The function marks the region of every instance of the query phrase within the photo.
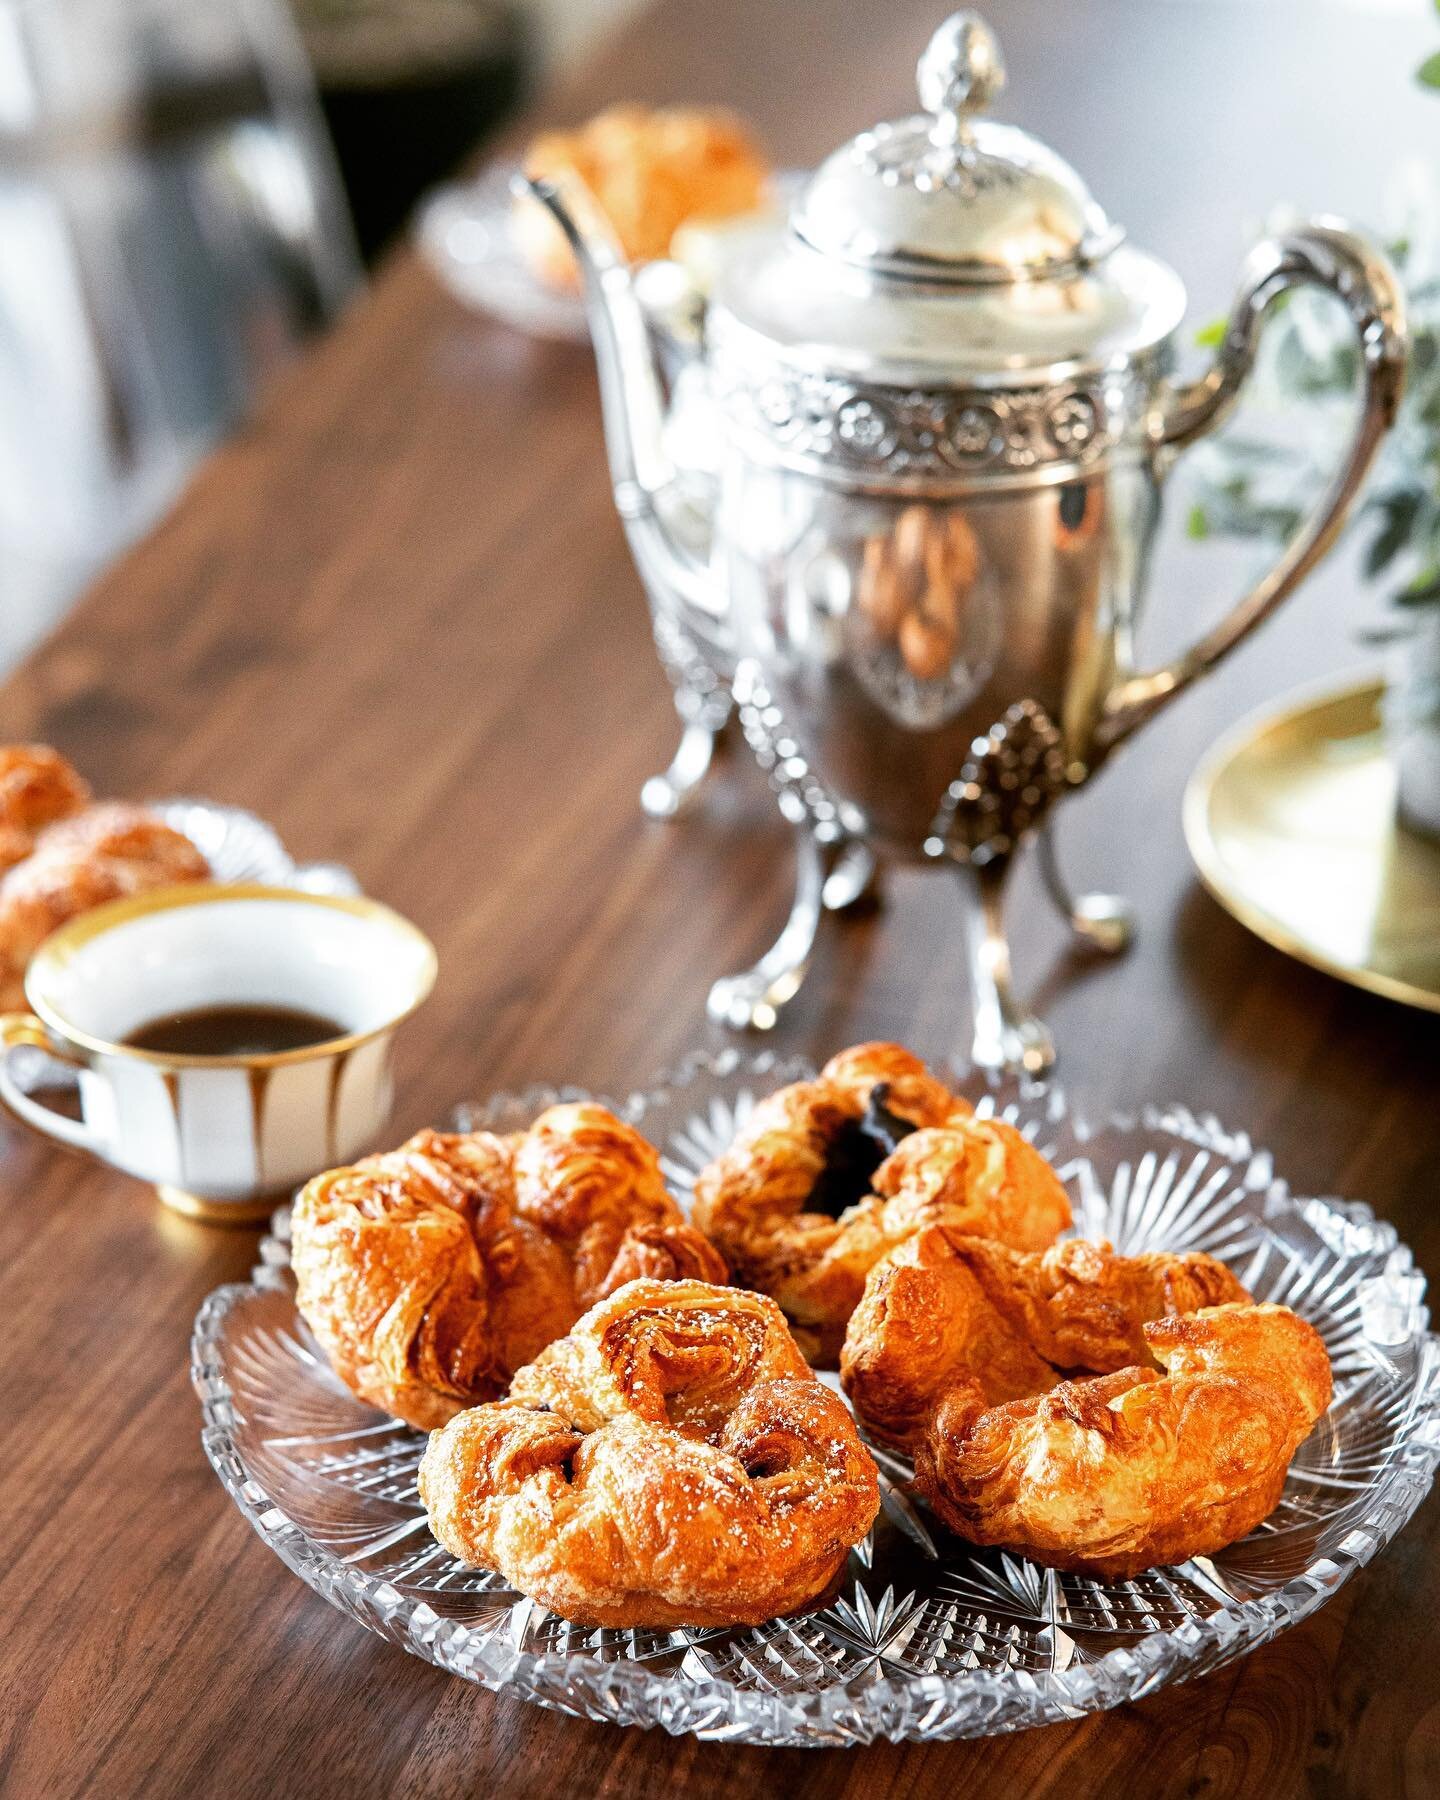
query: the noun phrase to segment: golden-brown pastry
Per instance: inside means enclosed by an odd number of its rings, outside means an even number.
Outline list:
[[[341,1380],[361,1398],[424,1430],[443,1423],[468,1404],[502,1393],[513,1371],[568,1329],[576,1314],[570,1268],[561,1248],[514,1211],[513,1151],[507,1141],[487,1133],[451,1134],[423,1131],[402,1147],[314,1177],[301,1192],[293,1211],[291,1261],[297,1284],[297,1304]]]
[[[700,1174],[695,1185],[695,1221],[724,1254],[739,1282],[774,1296],[792,1321],[797,1340],[814,1362],[833,1366],[869,1271],[883,1255],[919,1227],[939,1219],[1026,1249],[1046,1246],[1071,1222],[1065,1191],[1049,1165],[1008,1125],[979,1119],[910,1053],[893,1044],[865,1044],[833,1057],[816,1080],[790,1085],[761,1101],[732,1145]]]
[[[79,811],[90,801],[90,788],[70,763],[53,748],[38,744],[0,745],[0,874],[31,854],[39,830]]]
[[[168,883],[208,877],[210,870],[202,853],[188,837],[167,825],[144,805],[120,800],[96,803],[46,828],[37,841],[34,856],[55,862],[93,858],[131,865],[138,870],[153,871]]]
[[[801,1607],[826,1590],[878,1512],[878,1475],[841,1400],[812,1375],[774,1303],[762,1295],[700,1283],[636,1280],[617,1290],[516,1377],[506,1400],[463,1412],[431,1437],[419,1471],[419,1490],[437,1540],[464,1563],[496,1570],[514,1587],[574,1622],[615,1628],[756,1624]]]
[[[546,132],[533,141],[524,159],[526,172],[536,178],[567,177],[579,183],[603,215],[627,260],[639,262],[668,256],[676,230],[690,222],[728,220],[757,210],[763,203],[770,170],[750,135],[735,115],[719,109],[681,108],[650,109],[639,105],[615,105],[575,130]],[[518,246],[539,275],[553,286],[572,290],[579,280],[573,257],[556,222],[535,202],[524,198],[515,205],[514,225]]]
[[[598,1106],[566,1106],[543,1112],[529,1131],[506,1139],[487,1134],[420,1133],[401,1148],[316,1177],[303,1189],[293,1213],[291,1257],[299,1307],[341,1379],[361,1398],[422,1429],[434,1428],[468,1405],[502,1394],[514,1371],[567,1331],[590,1300],[642,1272],[664,1280],[693,1274],[724,1281],[723,1259],[683,1217],[660,1183],[656,1154],[634,1130]]]
[[[946,1524],[971,1542],[1007,1547],[1043,1564],[1111,1579],[1213,1552],[1243,1537],[1276,1508],[1291,1457],[1329,1404],[1332,1378],[1323,1341],[1310,1325],[1282,1306],[1230,1304],[1145,1325],[1145,1344],[1162,1371],[1142,1366],[1061,1384],[1038,1396],[988,1408],[980,1384],[968,1381],[950,1390],[916,1448],[916,1488]]]
[[[1221,1262],[1200,1252],[1120,1256],[1109,1246],[1075,1238],[1039,1253],[1021,1252],[938,1225],[913,1234],[872,1269],[861,1300],[851,1317],[841,1358],[843,1384],[867,1430],[881,1440],[909,1450],[948,1390],[966,1381],[976,1381],[988,1406],[1044,1392],[1074,1372],[1102,1373],[1151,1362],[1143,1328],[1148,1321],[1251,1298],[1238,1280]]]
[[[83,912],[108,901],[176,883],[208,879],[211,871],[202,853],[190,839],[166,825],[143,806],[110,801],[92,806],[41,830],[32,853],[0,878],[0,1009],[22,1005],[24,975],[32,954],[55,929]]]
[[[586,1102],[549,1107],[517,1141],[515,1155],[515,1201],[519,1213],[564,1247],[573,1264],[577,1314],[625,1282],[643,1276],[660,1279],[689,1278],[724,1283],[728,1272],[717,1249],[686,1220],[664,1185],[656,1150],[639,1133],[601,1106]]]
[[[886,1201],[892,1236],[896,1241],[926,1223],[943,1222],[958,1232],[990,1239],[1020,1250],[1046,1249],[1073,1222],[1065,1189],[1054,1169],[1016,1128],[1004,1121],[957,1112],[942,1126],[923,1128],[906,1137],[874,1174],[874,1192]]]

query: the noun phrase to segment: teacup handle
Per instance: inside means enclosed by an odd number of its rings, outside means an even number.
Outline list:
[[[78,1071],[84,1066],[78,1060],[57,1048],[40,1020],[31,1014],[18,1012],[0,1015],[0,1103],[18,1119],[40,1134],[101,1159],[104,1154],[93,1130],[82,1120],[74,1120],[36,1101],[22,1091],[15,1082],[10,1067],[10,1050],[20,1047],[32,1047]]]
[[[1227,418],[1252,367],[1266,308],[1286,289],[1307,284],[1320,287],[1340,297],[1359,342],[1363,368],[1363,403],[1355,431],[1334,478],[1273,569],[1207,634],[1168,665],[1124,679],[1110,692],[1096,736],[1102,750],[1113,746],[1198,677],[1213,667],[1278,607],[1332,546],[1385,432],[1394,421],[1405,381],[1408,341],[1403,300],[1391,264],[1377,249],[1336,221],[1321,219],[1259,244],[1246,261],[1240,289],[1212,368],[1199,380],[1168,395],[1154,425],[1156,444],[1181,449]]]

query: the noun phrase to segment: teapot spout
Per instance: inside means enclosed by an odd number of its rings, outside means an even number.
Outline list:
[[[643,581],[654,597],[702,612],[712,628],[721,614],[720,594],[708,568],[708,521],[696,522],[693,500],[681,494],[665,443],[665,399],[643,308],[635,292],[631,274],[596,207],[580,185],[530,177],[522,172],[514,176],[514,190],[544,206],[563,231],[581,272],[587,317],[597,364],[606,447],[615,501]]]

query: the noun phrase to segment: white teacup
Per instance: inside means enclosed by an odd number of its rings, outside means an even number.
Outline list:
[[[117,901],[85,913],[50,937],[31,961],[24,986],[32,1012],[0,1016],[0,1101],[33,1128],[156,1185],[166,1202],[197,1217],[236,1220],[259,1217],[279,1196],[321,1169],[350,1161],[374,1142],[389,1117],[392,1095],[390,1052],[394,1029],[427,998],[438,966],[430,940],[396,913],[369,899],[322,896],[257,885],[193,884]],[[203,1008],[239,1005],[285,1007],[333,1019],[344,1033],[297,1049],[238,1055],[196,1055],[138,1049],[122,1041],[158,1018]],[[38,1047],[76,1069],[82,1118],[75,1120],[40,1103],[16,1085],[8,1052],[21,1045]]]

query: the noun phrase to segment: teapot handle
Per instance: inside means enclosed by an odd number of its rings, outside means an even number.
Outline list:
[[[1242,283],[1213,366],[1201,379],[1170,394],[1154,426],[1157,443],[1179,449],[1199,438],[1227,418],[1253,365],[1265,311],[1277,296],[1293,286],[1316,285],[1339,296],[1359,342],[1363,367],[1362,405],[1355,432],[1330,484],[1273,569],[1206,635],[1166,666],[1123,679],[1108,695],[1096,737],[1103,750],[1112,747],[1231,651],[1283,601],[1333,545],[1385,432],[1393,424],[1404,385],[1408,351],[1404,306],[1394,271],[1380,252],[1337,222],[1322,218],[1259,244],[1246,261]]]

